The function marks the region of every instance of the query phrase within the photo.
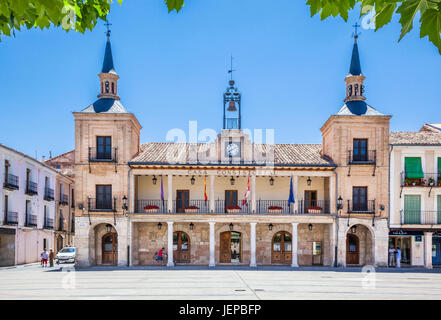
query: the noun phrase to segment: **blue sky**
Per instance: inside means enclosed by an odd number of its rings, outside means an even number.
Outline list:
[[[222,94],[227,85],[230,54],[235,57],[235,80],[243,96],[243,128],[274,128],[276,143],[321,143],[320,127],[330,115],[337,112],[343,104],[345,92],[344,78],[348,72],[352,47],[352,26],[358,17],[359,10],[353,10],[347,24],[340,18],[330,18],[322,22],[318,16],[311,18],[306,1],[279,0],[274,1],[230,0],[188,0],[180,13],[168,13],[161,0],[125,0],[121,6],[115,2],[109,16],[112,25],[112,46],[116,70],[120,76],[119,94],[126,109],[135,114],[143,127],[141,142],[164,141],[168,130],[174,128],[188,129],[188,120],[198,120],[198,129],[211,128],[220,131],[222,124]],[[82,34],[55,29],[18,32],[15,38],[3,38],[0,44],[0,97],[0,142],[34,156],[37,149],[38,156],[63,153],[74,148],[74,120],[72,112],[82,110],[95,100],[98,93],[98,79],[105,48],[105,28],[101,21],[94,31]],[[426,122],[440,122],[441,92],[441,57],[428,39],[419,39],[419,30],[415,29],[399,43],[399,17],[395,16],[392,22],[379,31],[363,30],[359,42],[362,70],[366,77],[366,101],[383,113],[392,115],[391,130],[418,130]]]

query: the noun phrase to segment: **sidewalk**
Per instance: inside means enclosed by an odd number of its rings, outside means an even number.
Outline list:
[[[0,270],[6,269],[21,268],[34,266],[38,266],[41,265],[41,262],[35,262],[33,263],[23,264],[11,266],[0,267]]]

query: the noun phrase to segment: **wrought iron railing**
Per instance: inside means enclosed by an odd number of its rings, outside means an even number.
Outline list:
[[[38,193],[38,184],[34,182],[30,181],[27,182],[26,190],[26,194],[31,195],[37,195]]]
[[[287,200],[257,200],[256,203],[256,213],[261,214],[272,214],[276,213],[287,214],[292,214],[293,211],[291,207],[292,207],[288,202]]]
[[[4,219],[4,224],[11,225],[17,225],[18,223],[18,214],[19,213],[15,212],[7,211],[9,212],[5,212]]]
[[[26,217],[26,221],[25,225],[28,227],[36,227],[37,225],[37,216],[35,215],[29,214],[28,213]]]
[[[242,200],[238,200],[238,201],[234,203],[225,201],[226,200],[215,200],[215,213],[237,214],[248,214],[252,212],[251,207],[251,201],[246,202],[246,204],[242,204]]]
[[[167,200],[154,200],[138,199],[140,200],[135,200],[135,212],[138,213],[167,213],[168,211]]]
[[[10,189],[19,189],[19,177],[12,174],[5,174],[4,187]]]
[[[108,211],[112,212],[116,211],[116,197],[111,200],[98,199],[92,198],[88,198],[88,211],[91,212],[98,211],[96,212],[103,211]]]
[[[210,205],[208,199],[207,201],[203,200],[190,200],[186,201],[180,200],[174,200],[173,203],[173,212],[178,213],[209,213],[210,211]]]
[[[420,173],[412,172],[401,172],[401,186],[404,187],[441,187],[441,173],[424,173],[420,175]],[[411,177],[416,177],[414,176],[419,176],[419,178],[408,178]]]
[[[88,154],[89,162],[117,162],[117,148],[110,148],[110,150],[99,150],[99,148],[93,147],[89,147],[89,152]]]
[[[298,208],[298,212],[301,214],[309,214],[326,213],[330,213],[330,201],[328,200],[299,200]]]
[[[54,219],[48,218],[46,218],[45,221],[44,225],[44,229],[50,229],[50,230],[54,229]]]
[[[348,162],[351,164],[375,164],[376,162],[376,150],[367,150],[363,152],[356,152],[355,154],[353,150],[349,150],[348,153]]]
[[[368,200],[365,202],[354,202],[350,200],[348,200],[348,213],[365,213],[374,214],[375,212],[375,200]]]
[[[413,224],[430,225],[441,224],[441,211],[431,211],[413,210],[409,210],[405,209],[400,211],[400,220],[402,225],[409,224]]]
[[[59,204],[60,203],[62,205],[68,205],[68,195],[64,194],[60,194]]]
[[[55,199],[54,194],[54,190],[50,188],[45,188],[44,199],[44,200],[49,201],[53,201]]]

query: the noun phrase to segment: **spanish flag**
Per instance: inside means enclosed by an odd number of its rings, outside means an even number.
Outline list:
[[[206,186],[206,177],[205,175],[204,186],[204,193],[205,201],[207,201],[208,200]]]

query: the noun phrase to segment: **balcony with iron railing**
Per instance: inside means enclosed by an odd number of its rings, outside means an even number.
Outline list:
[[[26,188],[26,192],[25,193],[29,195],[37,195],[38,193],[38,184],[28,180]]]
[[[298,207],[299,213],[306,214],[319,214],[330,213],[330,201],[328,200],[299,200],[299,204]]]
[[[44,225],[44,229],[48,229],[50,230],[54,229],[54,219],[48,218],[46,218],[45,221]]]
[[[367,150],[363,152],[358,151],[358,152],[353,153],[355,152],[353,150],[349,150],[348,153],[348,163],[351,164],[376,164],[376,150]]]
[[[441,224],[441,210],[437,211],[412,210],[404,209],[400,211],[400,221],[402,225],[416,224],[417,225],[432,225]]]
[[[89,151],[88,156],[89,162],[117,162],[117,148],[102,148],[104,149],[93,147],[89,147]]]
[[[18,223],[18,214],[19,213],[15,212],[7,211],[9,212],[5,212],[4,219],[4,224],[7,225],[17,225]]]
[[[25,226],[28,227],[37,227],[37,215],[27,214],[26,217]]]
[[[88,211],[91,212],[116,212],[116,198],[110,199],[108,200],[104,199],[88,198]]]
[[[45,187],[44,200],[49,201],[53,201],[55,199],[54,194],[54,190],[50,188],[47,187],[46,189]]]
[[[60,194],[59,204],[64,205],[68,205],[68,195],[64,194]]]
[[[348,207],[348,213],[363,214],[375,214],[375,200],[368,200],[360,202],[354,202],[350,200],[347,201]]]
[[[427,173],[405,172],[401,172],[401,187],[441,187],[441,173]]]
[[[57,231],[65,231],[64,223],[65,221],[63,217],[60,217],[58,221],[58,226]]]
[[[287,200],[257,200],[256,203],[256,213],[261,214],[293,214],[293,207],[292,203],[291,206]]]
[[[19,177],[12,174],[5,174],[4,185],[3,183],[4,188],[14,190],[18,190],[19,188]]]

